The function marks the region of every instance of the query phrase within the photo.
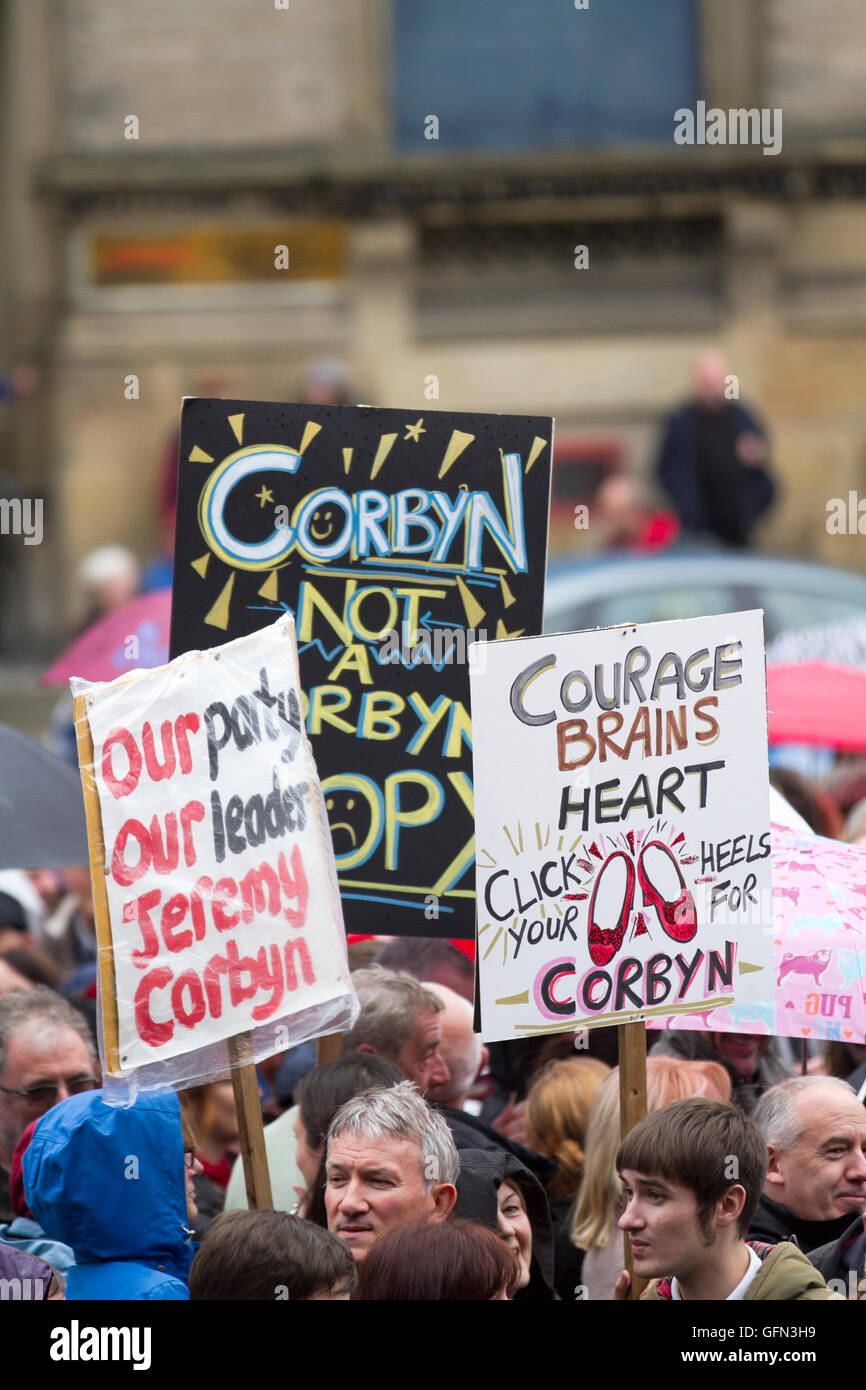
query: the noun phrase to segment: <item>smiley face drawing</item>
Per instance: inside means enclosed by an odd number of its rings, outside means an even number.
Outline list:
[[[371,857],[381,842],[384,826],[384,798],[380,789],[372,779],[360,774],[338,774],[323,780],[322,786],[331,832],[337,870],[342,873],[357,867]]]
[[[333,533],[333,518],[331,508],[325,509],[317,508],[311,517],[309,525],[309,533],[316,542],[323,542],[329,540]]]

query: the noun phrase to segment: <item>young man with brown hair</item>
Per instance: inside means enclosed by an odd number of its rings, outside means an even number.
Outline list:
[[[746,1242],[745,1237],[763,1187],[767,1165],[766,1145],[758,1128],[734,1105],[698,1097],[674,1103],[645,1117],[624,1139],[615,1158],[627,1205],[618,1226],[630,1234],[636,1275],[652,1280],[642,1297],[665,1301],[838,1300],[805,1256],[788,1241],[775,1246]],[[617,1284],[616,1298],[625,1298],[630,1278],[625,1270]]]

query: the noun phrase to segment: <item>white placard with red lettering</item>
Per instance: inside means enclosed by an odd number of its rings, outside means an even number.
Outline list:
[[[489,1041],[652,1018],[664,1022],[726,1004],[737,1029],[773,1031],[773,959],[765,668],[762,613],[746,613],[487,643],[485,661],[470,669],[476,830],[476,891],[482,1034]]]
[[[122,1072],[182,1054],[341,999],[353,1002],[330,837],[318,818],[316,769],[304,731],[293,621],[288,615],[270,627],[205,653],[190,653],[161,668],[88,689],[86,696],[105,849],[106,881],[117,999],[119,1064]]]

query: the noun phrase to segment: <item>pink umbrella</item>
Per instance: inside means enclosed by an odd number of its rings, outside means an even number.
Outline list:
[[[783,743],[815,744],[846,751],[866,751],[866,671],[817,661],[785,665],[769,666],[767,672],[767,694],[769,741],[771,745]]]
[[[772,828],[773,916],[775,963],[772,1000],[764,1004],[737,1005],[659,1020],[654,1026],[725,1032],[768,1033],[801,1039],[866,1043],[866,849],[773,823]]]
[[[126,672],[139,668],[148,668],[166,663],[169,657],[169,634],[171,610],[171,590],[165,589],[143,595],[99,620],[66,649],[41,677],[41,685],[65,684],[71,676],[79,676],[93,682],[109,681]]]

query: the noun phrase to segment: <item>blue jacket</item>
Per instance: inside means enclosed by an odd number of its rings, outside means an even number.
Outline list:
[[[189,1299],[187,1280],[193,1251],[187,1218],[183,1144],[179,1101],[172,1090],[140,1095],[133,1106],[126,1108],[106,1105],[99,1090],[72,1096],[49,1110],[37,1125],[23,1161],[24,1190],[33,1216],[49,1236],[72,1247],[76,1262],[67,1275],[67,1299]]]
[[[48,1238],[37,1223],[25,1217],[16,1217],[11,1223],[0,1224],[0,1241],[49,1263],[65,1275],[74,1263],[74,1252],[66,1245]]]

